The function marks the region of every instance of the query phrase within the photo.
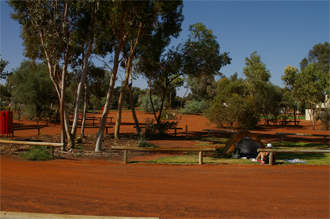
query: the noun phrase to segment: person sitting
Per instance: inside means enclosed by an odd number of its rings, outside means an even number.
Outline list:
[[[261,164],[269,164],[269,158],[270,152],[259,152],[258,157],[257,155],[256,159],[257,161],[260,157],[261,159]],[[275,152],[273,152],[273,164],[275,163],[276,157]],[[266,147],[267,148],[273,148],[272,144],[268,143]]]

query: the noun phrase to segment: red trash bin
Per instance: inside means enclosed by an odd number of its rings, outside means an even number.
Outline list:
[[[104,105],[102,108],[102,115],[104,110]]]
[[[9,134],[13,133],[13,112],[11,111],[6,111],[2,110],[0,114],[0,132],[2,137],[5,134],[9,135]]]

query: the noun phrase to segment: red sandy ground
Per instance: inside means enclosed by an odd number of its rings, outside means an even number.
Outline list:
[[[100,159],[58,159],[41,162],[30,162],[22,160],[16,156],[1,155],[1,211],[34,212],[45,213],[87,215],[155,217],[168,218],[329,218],[329,165],[321,166],[297,165],[272,166],[264,165],[175,165],[127,164],[115,163]],[[188,124],[188,139],[179,141],[157,140],[152,142],[162,146],[177,144],[188,146],[195,144],[190,138],[194,136],[207,136],[207,133],[202,131],[203,128],[216,128],[205,124],[209,121],[201,116],[182,116],[178,126],[184,128],[179,132],[179,136],[185,136],[185,128]],[[303,121],[299,127],[289,126],[285,127],[279,126],[262,127],[254,132],[265,142],[280,141],[280,136],[275,136],[274,132],[283,132],[321,134],[329,134],[329,131],[321,131],[318,123],[315,131],[311,130],[309,122]],[[124,112],[121,129],[121,133],[134,132],[132,120],[130,112]],[[323,143],[323,137],[310,137],[286,136],[286,141],[315,142]],[[42,134],[60,134],[59,124],[51,124],[41,130]],[[37,130],[26,130],[24,131],[15,131],[15,137],[37,135]],[[153,116],[138,112],[138,117],[140,122]],[[86,133],[95,133],[99,129],[87,129]],[[212,136],[220,137],[225,135],[215,132]],[[24,124],[36,124],[36,122],[24,122]],[[114,112],[111,116],[117,117]],[[18,125],[23,123],[14,122]]]

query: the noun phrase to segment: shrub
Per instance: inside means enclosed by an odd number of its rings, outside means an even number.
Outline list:
[[[182,112],[185,113],[194,114],[198,114],[203,113],[203,111],[207,108],[206,101],[204,100],[198,101],[194,99],[190,101],[191,102],[186,103],[185,107]]]
[[[171,113],[167,110],[163,110],[162,112],[161,119],[164,120],[176,120],[178,119],[174,113]]]
[[[49,152],[45,146],[37,147],[38,146],[34,146],[28,151],[30,152],[21,153],[20,156],[21,157],[28,160],[41,161],[48,160],[52,159],[52,158]]]
[[[140,96],[138,102],[139,102],[139,106],[141,110],[147,113],[153,113],[153,110],[151,104],[150,99],[148,94],[142,96]],[[156,112],[160,111],[161,103],[161,99],[157,96],[152,96],[153,105]]]
[[[149,138],[151,138],[165,136],[167,135],[167,131],[171,128],[173,128],[177,126],[177,122],[171,121],[173,122],[166,121],[162,121],[162,120],[157,124],[154,119],[147,119],[145,123],[145,128],[144,137],[148,139]]]
[[[139,138],[137,143],[138,147],[150,147],[155,148],[159,146],[154,145],[149,143],[143,134],[141,134]]]
[[[326,109],[321,111],[318,116],[318,117],[321,121],[321,126],[326,130],[330,130],[330,108],[326,108]]]

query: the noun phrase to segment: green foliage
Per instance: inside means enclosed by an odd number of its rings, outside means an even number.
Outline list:
[[[176,120],[177,118],[177,117],[173,111],[172,113],[168,110],[163,110],[162,112],[161,119],[164,120]]]
[[[255,113],[256,106],[254,97],[247,95],[245,91],[246,85],[242,79],[239,79],[235,76],[229,79],[225,77],[218,81],[218,91],[216,96],[211,103],[211,106],[206,110],[204,114],[210,121],[212,123],[222,127],[233,127],[240,128],[251,129],[255,128],[259,120],[259,115]]]
[[[20,158],[21,157],[27,160],[38,161],[43,161],[52,159],[50,154],[49,153],[49,152],[45,146],[37,147],[38,146],[34,146],[28,151],[30,152],[25,152],[20,154]]]
[[[140,137],[138,138],[137,145],[139,147],[147,147],[156,148],[159,147],[153,144],[150,144],[145,137],[145,135],[141,133]]]
[[[8,81],[13,88],[12,93],[12,97],[18,102],[23,103],[29,105],[33,105],[35,110],[35,115],[33,116],[40,117],[42,112],[46,108],[52,103],[56,103],[58,99],[56,93],[55,89],[51,80],[48,74],[48,70],[46,65],[42,63],[37,64],[33,61],[26,61],[22,62],[20,67],[16,69],[12,75],[8,77]]]
[[[147,113],[153,113],[152,105],[151,104],[149,94],[147,94],[139,96],[138,102],[141,110]],[[161,105],[161,101],[160,97],[156,96],[152,96],[152,100],[155,111],[156,112],[160,111]]]
[[[9,62],[2,59],[0,54],[0,79],[5,79],[12,73],[6,72],[4,72],[5,67],[9,64]]]
[[[269,70],[267,70],[265,64],[261,62],[261,59],[260,54],[259,56],[255,50],[250,56],[250,58],[246,57],[245,60],[246,67],[244,67],[243,72],[246,77],[247,87],[250,93],[250,94],[254,96],[257,92],[261,92],[264,91],[265,87],[271,76]]]
[[[320,118],[322,128],[326,130],[330,130],[330,108],[325,108],[325,109],[320,111],[318,115],[319,120]]]
[[[78,149],[83,149],[85,148],[81,145],[77,145],[73,148]]]
[[[297,74],[293,89],[293,94],[297,100],[305,104],[306,108],[315,108],[317,104],[321,103],[324,97],[325,92],[329,85],[329,75],[324,72],[318,68],[316,64],[309,65],[299,73]]]
[[[270,83],[267,83],[265,90],[265,92],[261,93],[257,93],[256,98],[256,104],[257,112],[261,114],[264,118],[266,120],[266,124],[269,124],[269,120],[272,116],[276,120],[278,119],[276,118],[280,115],[280,111],[281,109],[280,104],[282,100],[283,95],[282,94],[282,90],[281,88]]]
[[[158,137],[167,136],[167,131],[171,128],[173,128],[177,126],[177,122],[173,121],[172,122],[168,121],[164,121],[162,120],[157,123],[156,123],[154,119],[147,119],[145,122],[145,126],[143,136],[144,138],[149,139]]]
[[[184,45],[183,67],[183,71],[188,77],[187,84],[190,88],[194,99],[199,100],[205,99],[206,100],[211,100],[215,96],[216,90],[216,83],[214,77],[217,75],[221,75],[220,71],[221,67],[231,64],[231,58],[229,57],[229,53],[225,52],[221,54],[220,51],[220,46],[217,41],[217,37],[213,33],[212,29],[208,29],[201,23],[197,23],[193,25],[190,25],[189,29],[190,33],[187,40]]]
[[[206,108],[207,108],[207,104],[205,100],[198,101],[194,99],[188,102],[189,101],[187,101],[183,110],[182,111],[183,113],[190,114],[199,114],[203,113]]]
[[[328,73],[329,72],[330,54],[330,46],[328,42],[324,42],[323,44],[321,43],[314,45],[312,50],[309,50],[308,57],[303,59],[300,64],[301,68],[301,71],[307,67],[309,63],[310,64],[315,63],[319,69],[323,71],[324,73]]]

